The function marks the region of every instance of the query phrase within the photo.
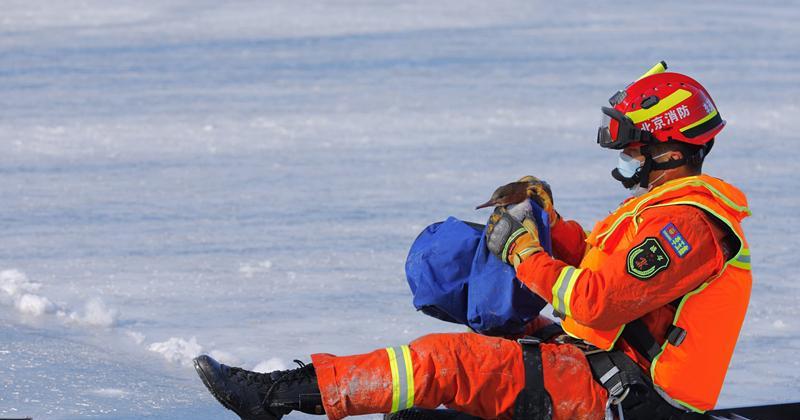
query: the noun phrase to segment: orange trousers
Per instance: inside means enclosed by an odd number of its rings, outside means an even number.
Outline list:
[[[424,408],[436,408],[442,405],[471,415],[489,419],[511,419],[517,396],[526,384],[521,345],[512,340],[469,333],[433,334],[421,337],[408,345],[378,350],[365,354],[341,357],[328,354],[313,354],[312,359],[317,375],[324,407],[329,418],[335,420],[348,416],[375,413],[386,413],[414,406]],[[581,350],[572,345],[542,343],[541,350],[545,389],[553,402],[553,420],[581,419],[590,420],[603,419],[607,392],[601,385],[594,381],[589,365]]]

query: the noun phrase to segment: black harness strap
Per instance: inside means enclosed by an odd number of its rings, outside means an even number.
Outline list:
[[[602,352],[587,356],[595,380],[606,388],[610,397],[619,397],[623,394],[625,389],[629,384],[623,382],[623,376],[620,370],[612,360],[607,352]]]
[[[544,380],[542,370],[542,363],[541,352],[539,346],[540,341],[538,339],[524,338],[517,341],[522,345],[523,360],[525,368],[525,388],[521,391],[516,400],[514,410],[514,418],[520,420],[549,420],[551,417],[552,405],[549,396],[544,388]]]
[[[626,420],[682,420],[707,419],[703,415],[689,412],[672,406],[661,397],[655,390],[651,381],[637,364],[621,351],[611,351],[591,354],[587,356],[594,378],[608,390],[609,397],[620,401]]]
[[[661,347],[641,319],[637,319],[626,324],[622,332],[622,338],[640,354],[651,362],[661,352]]]
[[[640,318],[626,324],[621,335],[623,339],[637,351],[641,355],[649,361],[652,362],[661,351],[661,346],[646,326],[643,320]],[[687,330],[671,324],[666,331],[666,340],[674,346],[679,346],[684,340],[687,334]],[[677,310],[683,298],[682,297],[670,302],[670,305]]]

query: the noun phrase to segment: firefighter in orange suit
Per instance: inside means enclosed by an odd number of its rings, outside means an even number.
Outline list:
[[[694,419],[715,406],[745,314],[751,289],[750,253],[739,222],[749,214],[745,196],[735,187],[701,172],[701,166],[724,124],[708,92],[696,81],[682,74],[665,72],[664,62],[612,97],[596,139],[601,147],[620,151],[617,167],[611,174],[633,194],[587,235],[576,222],[563,220],[553,208],[549,187],[535,178],[526,176],[528,194],[550,214],[553,257],[543,252],[534,222],[516,219],[502,207],[496,208],[487,225],[487,244],[491,252],[515,267],[520,282],[552,304],[564,333],[538,334],[549,323],[540,316],[530,328],[533,336],[519,341],[470,333],[427,335],[413,342],[356,356],[311,355],[313,363],[291,370],[261,374],[219,364],[208,356],[197,357],[194,364],[205,385],[224,406],[249,419],[277,419],[293,410],[323,414],[334,420],[353,415],[431,409],[442,405],[480,418],[579,419]]]

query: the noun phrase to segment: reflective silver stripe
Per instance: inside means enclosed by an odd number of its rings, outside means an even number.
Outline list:
[[[750,250],[745,248],[741,250],[739,254],[733,259],[728,263],[731,265],[738,268],[745,270],[751,270],[751,263]]]
[[[401,406],[405,405],[408,398],[408,389],[407,374],[410,367],[406,366],[405,359],[403,356],[403,351],[402,347],[394,347],[395,354],[397,355],[398,372],[399,386],[399,401]]]
[[[600,379],[601,384],[604,384],[620,371],[619,371],[618,367],[614,366],[614,367],[603,375]]]
[[[389,347],[385,349],[388,355],[390,366],[391,373],[392,377],[392,405],[390,411],[393,413],[399,410],[399,379],[397,361],[397,356],[394,348]]]
[[[398,404],[398,410],[409,409],[413,404],[413,399],[409,405],[409,384],[408,377],[413,374],[412,366],[407,365],[407,359],[404,355],[404,351],[403,346],[392,347],[397,365],[398,373],[397,377],[398,383],[396,388],[399,392],[397,396],[393,398]]]
[[[557,296],[560,308],[555,308],[562,313],[567,314],[566,307],[567,307],[567,303],[565,299],[567,291],[569,287],[570,282],[569,280],[574,272],[576,267],[569,266],[565,268],[560,277],[561,283],[557,292]]]

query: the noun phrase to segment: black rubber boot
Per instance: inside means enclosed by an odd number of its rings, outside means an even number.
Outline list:
[[[211,393],[222,405],[231,410],[245,420],[278,420],[293,410],[297,410],[310,414],[324,414],[316,374],[312,364],[304,364],[296,360],[300,367],[296,369],[266,373],[253,372],[219,363],[208,355],[203,355],[194,359],[195,370]]]

